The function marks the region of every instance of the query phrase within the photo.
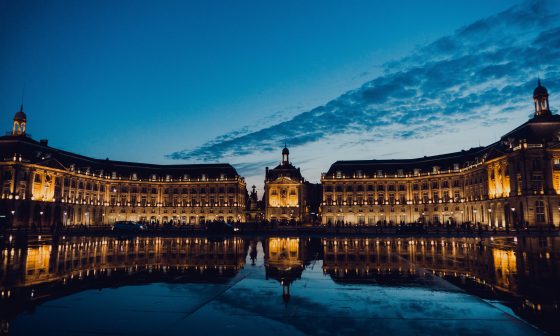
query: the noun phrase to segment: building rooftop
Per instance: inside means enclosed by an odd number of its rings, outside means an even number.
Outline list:
[[[135,173],[137,179],[151,179],[153,174],[160,178],[169,175],[173,179],[184,178],[186,174],[191,179],[199,179],[204,175],[209,179],[230,179],[239,176],[234,167],[227,163],[207,164],[180,164],[166,165],[118,161],[106,159],[97,159],[50,147],[44,142],[39,142],[28,137],[12,136],[1,136],[0,141],[0,151],[3,161],[12,160],[15,154],[21,155],[23,161],[65,170],[73,170],[83,172],[88,171],[93,174],[106,176],[110,176],[114,172],[118,177],[129,178]]]

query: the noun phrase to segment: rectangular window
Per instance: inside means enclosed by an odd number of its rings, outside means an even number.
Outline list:
[[[358,224],[360,225],[364,225],[365,223],[365,216],[363,215],[358,215]]]
[[[454,200],[455,202],[459,202],[460,198],[460,192],[458,191],[454,191]]]
[[[545,212],[544,201],[541,200],[537,200],[535,203],[536,222],[541,223],[545,222]]]
[[[534,194],[538,194],[542,193],[543,189],[543,180],[542,175],[533,175],[532,182],[533,192]]]

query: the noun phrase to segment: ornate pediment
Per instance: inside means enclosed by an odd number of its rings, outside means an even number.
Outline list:
[[[268,184],[298,184],[301,183],[297,180],[293,179],[289,177],[284,176],[280,176],[274,180],[268,182]]]

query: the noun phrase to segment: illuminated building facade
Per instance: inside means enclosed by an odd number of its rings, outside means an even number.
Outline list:
[[[212,220],[220,220],[234,222],[245,222],[247,186],[242,178],[230,164],[206,164],[162,165],[135,163],[90,158],[50,147],[46,140],[36,141],[26,134],[27,119],[22,107],[15,115],[12,134],[0,138],[0,188],[0,214],[10,217],[10,223],[14,226],[46,226],[79,224],[92,225],[111,224],[118,220],[131,220],[155,223],[198,224]]]
[[[303,178],[301,171],[289,162],[289,148],[282,149],[282,161],[276,168],[266,170],[263,200],[259,200],[255,189],[248,195],[244,180],[230,164],[158,165],[95,159],[52,148],[46,140],[36,141],[27,135],[27,118],[22,106],[14,117],[11,135],[0,137],[0,216],[7,216],[13,226],[93,225],[110,224],[118,220],[132,220],[156,223],[198,224],[211,220],[238,222],[263,220],[294,223],[312,223],[318,220],[324,225],[347,224],[375,225],[420,222],[431,224],[480,224],[490,228],[509,228],[552,225],[560,228],[560,116],[551,114],[547,90],[539,83],[534,92],[534,116],[493,144],[452,153],[414,159],[337,161],[322,176],[320,185],[311,184]]]
[[[289,160],[289,151],[286,146],[282,151],[282,160],[280,164],[272,170],[266,167],[265,182],[265,219],[269,221],[299,222],[306,221],[308,212],[306,204],[305,191],[305,186],[306,182],[302,176],[299,168],[294,167]]]
[[[321,207],[322,225],[344,223],[370,225],[418,222],[434,223],[479,223],[491,228],[512,228],[522,226],[560,225],[560,116],[552,115],[548,102],[548,91],[539,83],[533,94],[535,110],[532,118],[491,145],[453,153],[414,159],[384,160],[336,161],[322,177],[322,202]]]

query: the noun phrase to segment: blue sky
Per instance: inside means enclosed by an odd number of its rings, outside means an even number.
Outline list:
[[[13,113],[18,109],[24,87],[24,104],[29,120],[28,131],[36,138],[48,138],[52,146],[95,157],[159,163],[196,162],[231,162],[250,183],[262,184],[264,166],[277,164],[284,141],[288,142],[294,162],[309,180],[316,182],[332,162],[341,159],[411,157],[457,150],[495,141],[504,132],[525,120],[531,111],[531,94],[536,76],[540,75],[551,93],[551,104],[557,107],[555,93],[560,85],[559,64],[560,2],[478,1],[180,1],[0,1],[0,107],[5,131],[9,129]]]

